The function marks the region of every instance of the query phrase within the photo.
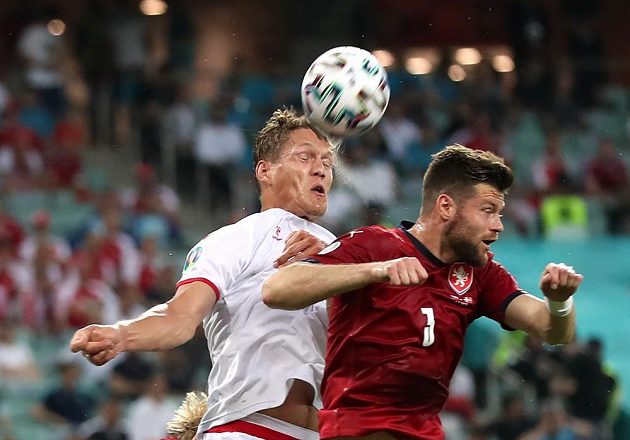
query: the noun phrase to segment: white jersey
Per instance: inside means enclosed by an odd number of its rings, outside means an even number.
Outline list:
[[[290,311],[270,309],[262,301],[261,290],[263,282],[274,272],[273,262],[282,254],[288,234],[303,229],[329,244],[335,239],[333,234],[321,227],[281,209],[274,208],[249,216],[234,224],[223,227],[204,238],[189,252],[179,285],[200,280],[211,286],[217,295],[217,303],[203,322],[212,364],[208,382],[208,409],[199,426],[199,432],[239,419],[258,411],[278,406],[283,403],[295,379],[309,383],[315,391],[314,407],[320,409],[322,405],[319,389],[323,375],[327,322],[325,301],[302,310]]]

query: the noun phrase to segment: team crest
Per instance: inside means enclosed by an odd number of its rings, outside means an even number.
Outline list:
[[[467,264],[463,263],[454,263],[451,267],[449,272],[448,279],[449,284],[453,291],[459,295],[462,295],[467,292],[470,288],[472,284],[473,280],[473,270],[471,266]]]
[[[184,266],[183,270],[184,272],[192,268],[192,267],[199,259],[201,255],[203,249],[201,246],[197,246],[197,247],[191,250],[187,256]]]

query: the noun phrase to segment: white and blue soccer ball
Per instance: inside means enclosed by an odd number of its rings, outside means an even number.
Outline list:
[[[328,50],[317,58],[308,69],[303,79],[301,90],[301,94],[304,113],[315,125],[327,134],[338,137],[349,137],[364,133],[376,125],[382,117],[389,102],[390,92],[386,71],[370,52],[356,47],[343,46]]]

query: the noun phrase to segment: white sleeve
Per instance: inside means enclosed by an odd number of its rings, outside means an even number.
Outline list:
[[[186,258],[181,277],[176,287],[195,281],[200,281],[209,285],[215,292],[217,301],[229,291],[239,274],[243,272],[250,261],[253,247],[253,240],[250,231],[240,228],[235,224],[220,229],[210,234],[191,249]]]

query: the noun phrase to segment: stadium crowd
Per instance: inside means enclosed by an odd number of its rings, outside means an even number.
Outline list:
[[[158,439],[186,391],[203,388],[209,365],[202,335],[179,349],[159,354],[124,354],[106,367],[96,368],[65,353],[68,335],[91,322],[116,322],[171,297],[183,260],[169,257],[189,247],[179,205],[197,203],[200,216],[207,216],[207,231],[256,211],[258,202],[251,172],[251,135],[270,110],[285,105],[300,108],[300,67],[285,75],[254,73],[236,61],[212,99],[197,99],[190,80],[195,74],[191,61],[195,35],[178,32],[169,59],[157,66],[141,43],[142,20],[118,20],[119,28],[94,27],[94,15],[87,15],[75,34],[51,35],[43,15],[23,26],[13,48],[21,63],[1,68],[0,79],[0,438],[11,440],[44,432],[48,439]],[[451,81],[444,66],[429,75],[415,76],[398,69],[389,70],[392,101],[381,123],[369,133],[344,144],[324,226],[339,234],[361,224],[393,224],[416,215],[419,202],[415,198],[431,154],[451,142],[495,152],[512,164],[517,180],[506,214],[507,233],[530,237],[579,238],[600,234],[630,234],[630,91],[608,81],[604,72],[591,72],[574,61],[575,50],[550,62],[549,54],[530,49],[516,56],[517,72],[499,74],[486,61],[469,69],[465,81]],[[443,417],[449,439],[491,440],[610,439],[619,408],[619,379],[606,363],[601,340],[580,340],[561,348],[546,347],[517,333],[507,335],[487,352],[484,359],[466,357],[455,375]],[[137,146],[134,183],[123,187],[85,165],[85,158],[101,144]],[[185,15],[174,15],[173,32],[186,28]],[[81,41],[87,28],[93,38]]]

